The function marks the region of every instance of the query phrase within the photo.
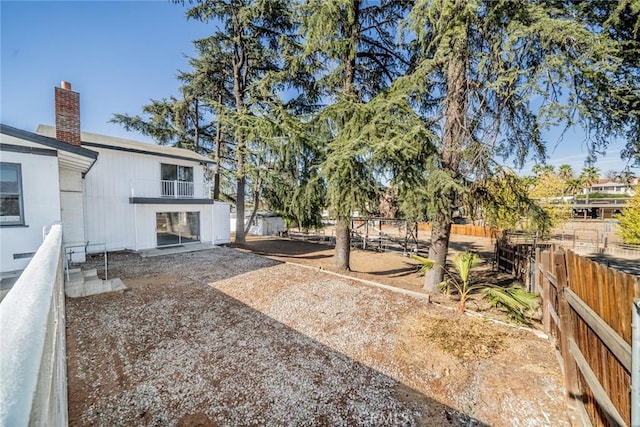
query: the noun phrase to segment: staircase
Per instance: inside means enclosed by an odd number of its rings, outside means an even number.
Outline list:
[[[99,278],[96,269],[82,270],[78,268],[68,270],[65,276],[65,293],[67,297],[74,298],[87,296],[110,292],[126,290],[127,289],[123,282],[118,278],[105,280]]]

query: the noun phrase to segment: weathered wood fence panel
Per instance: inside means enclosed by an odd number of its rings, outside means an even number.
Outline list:
[[[533,246],[529,244],[503,245],[498,244],[496,246],[496,265],[498,270],[512,274],[524,284],[529,282],[529,275],[531,268],[531,261],[533,257]]]
[[[561,357],[569,403],[574,403],[593,426],[631,426],[631,347],[632,333],[631,326],[633,298],[640,298],[640,284],[637,277],[620,272],[577,255],[569,250],[536,251],[536,269],[535,287],[540,290],[543,300],[543,327],[552,338]]]
[[[500,230],[492,227],[484,226],[469,225],[453,224],[451,227],[451,234],[458,235],[464,235],[478,237],[491,238],[495,238]],[[431,224],[424,222],[421,222],[417,224],[420,231],[431,231]]]

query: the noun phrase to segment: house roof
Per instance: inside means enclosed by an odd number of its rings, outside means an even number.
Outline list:
[[[6,135],[21,140],[51,148],[56,152],[60,166],[70,169],[85,172],[89,170],[98,157],[98,153],[92,150],[60,141],[56,139],[12,127],[4,124],[0,124],[0,134]]]
[[[151,143],[131,140],[86,132],[81,132],[81,142],[83,146],[116,150],[144,154],[156,155],[166,157],[200,162],[201,163],[215,163],[210,159],[190,150],[159,145]],[[39,125],[36,131],[39,134],[49,136],[55,136],[55,126]]]

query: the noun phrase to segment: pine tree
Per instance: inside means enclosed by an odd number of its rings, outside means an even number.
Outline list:
[[[424,124],[415,114],[406,98],[384,92],[397,76],[404,74],[411,64],[405,47],[397,42],[398,25],[406,12],[406,1],[384,1],[380,3],[371,3],[359,0],[333,0],[329,1],[307,0],[300,5],[301,33],[306,47],[297,68],[311,70],[317,90],[322,94],[324,103],[309,122],[317,139],[324,144],[324,160],[320,168],[327,187],[327,201],[331,213],[336,219],[336,245],[334,261],[335,267],[348,270],[350,250],[350,216],[355,209],[365,213],[377,203],[380,187],[377,178],[384,171],[390,171],[422,152],[429,142]]]
[[[547,1],[514,3],[510,0],[488,1],[451,0],[431,1],[417,1],[409,18],[422,49],[423,59],[413,75],[414,81],[430,82],[425,96],[431,101],[433,116],[443,118],[435,181],[439,183],[429,214],[433,226],[429,256],[438,265],[445,265],[452,220],[451,212],[460,191],[453,183],[461,184],[491,174],[492,161],[496,156],[513,157],[519,164],[532,155],[542,161],[546,154],[540,129],[557,124],[572,125],[578,120],[586,127],[592,154],[606,145],[612,136],[631,135],[636,141],[640,130],[637,117],[623,113],[637,110],[634,103],[638,100],[638,80],[633,80],[623,59],[622,44],[589,22],[584,11],[570,2]],[[443,268],[430,270],[425,277],[425,289],[434,291],[443,278]]]
[[[206,39],[194,41],[198,55],[188,61],[194,70],[187,72],[178,72],[178,79],[182,84],[180,91],[183,95],[182,99],[172,98],[156,100],[142,107],[143,115],[114,114],[111,122],[120,124],[127,130],[134,130],[153,138],[159,143],[192,150],[213,158],[215,162],[213,173],[213,198],[218,201],[220,193],[221,170],[232,171],[228,160],[234,146],[223,126],[224,113],[232,98],[230,81],[225,70],[224,57],[216,46]],[[225,183],[230,182],[230,177],[225,176]]]
[[[187,10],[186,18],[217,24],[217,29],[209,38],[212,44],[219,47],[227,59],[223,62],[230,65],[229,73],[233,86],[233,114],[229,114],[235,145],[236,169],[236,226],[235,243],[244,243],[246,231],[244,222],[245,216],[245,198],[247,179],[247,156],[252,137],[260,140],[262,120],[254,120],[259,104],[269,100],[268,88],[263,79],[271,72],[277,71],[282,64],[280,52],[281,40],[295,28],[291,20],[292,2],[288,0],[259,1],[255,0],[198,0],[190,3],[195,5]],[[254,191],[258,191],[258,186],[254,186]],[[256,206],[254,202],[254,214]]]

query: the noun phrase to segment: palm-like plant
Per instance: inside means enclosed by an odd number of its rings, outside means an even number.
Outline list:
[[[583,185],[587,188],[586,200],[588,204],[590,190],[592,185],[598,181],[599,177],[599,171],[596,167],[592,166],[588,166],[583,169],[579,177]]]
[[[564,180],[564,181],[568,181],[574,177],[574,172],[571,166],[567,164],[564,164],[559,166],[558,171],[558,176]]]
[[[567,180],[565,184],[565,194],[574,195],[579,192],[582,187],[582,183],[580,179],[573,178],[568,180]]]
[[[473,252],[466,251],[457,255],[452,261],[453,266],[458,274],[459,279],[445,269],[445,274],[449,277],[443,283],[446,287],[453,286],[458,292],[460,299],[458,310],[461,314],[464,312],[468,295],[474,290],[482,288],[484,285],[470,285],[469,280],[471,269],[477,265],[479,261],[479,256]],[[433,268],[437,263],[430,259],[415,255],[412,257],[422,264],[421,271],[425,272]]]
[[[493,285],[486,287],[482,290],[483,298],[487,300],[493,307],[506,310],[511,318],[517,323],[530,324],[530,320],[528,313],[539,307],[539,295],[527,291],[521,286],[515,284],[507,288],[503,288]]]
[[[487,283],[471,284],[470,277],[472,269],[479,263],[480,259],[477,253],[466,251],[457,255],[452,261],[457,277],[444,268],[445,273],[448,277],[443,283],[447,289],[453,286],[458,292],[460,298],[458,310],[461,314],[465,311],[466,303],[471,292],[482,289],[483,298],[487,299],[494,307],[506,309],[516,321],[527,323],[526,313],[538,306],[539,295],[528,292],[521,287],[515,286],[504,288]],[[425,272],[433,268],[437,263],[431,259],[412,255],[422,265],[421,270]]]

